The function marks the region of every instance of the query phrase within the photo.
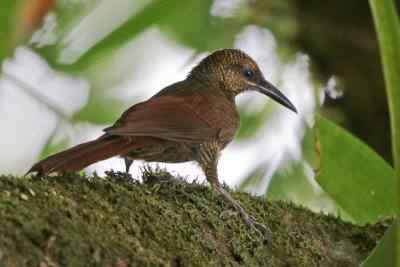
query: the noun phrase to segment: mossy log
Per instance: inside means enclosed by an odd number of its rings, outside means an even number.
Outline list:
[[[246,211],[269,228],[273,240],[263,243],[242,220],[240,216],[218,216],[221,211],[230,208],[229,204],[213,187],[195,182],[189,183],[184,179],[174,177],[162,170],[145,170],[140,182],[133,179],[129,174],[109,172],[106,178],[69,173],[45,178],[24,178],[0,176],[0,266],[240,266],[357,266],[365,259],[388,227],[388,223],[382,222],[375,225],[360,226],[345,222],[334,216],[315,213],[308,209],[289,202],[272,201],[243,192],[230,190],[230,194],[244,207]]]

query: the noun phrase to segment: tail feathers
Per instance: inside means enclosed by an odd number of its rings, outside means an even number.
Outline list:
[[[51,156],[33,165],[27,173],[36,172],[38,176],[45,176],[53,172],[59,173],[63,171],[79,171],[88,166],[99,161],[104,160],[119,155],[123,155],[143,145],[142,142],[136,142],[133,140],[127,140],[120,137],[104,137],[88,142],[79,145],[64,151]]]

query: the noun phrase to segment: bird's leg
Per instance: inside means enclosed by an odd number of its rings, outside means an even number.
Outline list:
[[[221,194],[225,196],[225,197],[234,207],[237,212],[239,212],[242,217],[247,225],[254,229],[256,233],[262,240],[263,242],[265,239],[264,235],[266,232],[267,236],[268,234],[266,229],[264,225],[256,221],[256,219],[252,216],[246,213],[242,207],[232,198],[228,192],[223,189],[219,182],[217,184],[213,183],[212,186],[218,190]],[[269,239],[268,235],[267,237]]]
[[[213,151],[216,147],[211,147],[205,150],[201,149],[204,153],[199,153],[199,161],[205,174],[206,178],[211,185],[216,189],[233,205],[235,209],[242,217],[247,225],[252,228],[261,239],[263,242],[265,239],[264,234],[267,234],[267,239],[271,239],[264,225],[256,221],[254,217],[247,214],[241,206],[232,198],[228,192],[224,190],[218,180],[217,166],[219,154],[219,151]]]
[[[133,160],[126,157],[124,157],[126,169],[126,173],[129,173],[130,166],[132,165],[133,161]]]

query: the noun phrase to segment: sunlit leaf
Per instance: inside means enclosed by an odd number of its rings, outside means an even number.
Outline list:
[[[378,221],[380,217],[393,215],[395,208],[395,187],[394,172],[390,165],[371,149],[359,140],[337,125],[324,119],[320,118],[316,122],[315,130],[318,139],[317,146],[320,151],[321,161],[320,167],[316,172],[316,180],[325,191],[330,195],[355,219],[360,223],[374,223]]]
[[[301,145],[302,149],[303,157],[310,166],[316,169],[319,165],[320,164],[320,160],[319,156],[316,151],[315,146],[315,139],[314,130],[310,127],[306,125],[305,126],[305,131],[306,131],[302,140],[301,141]]]

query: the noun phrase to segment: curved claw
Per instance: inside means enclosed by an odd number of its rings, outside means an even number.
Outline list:
[[[214,180],[207,178],[210,182],[213,187],[214,187],[227,198],[227,199],[234,207],[237,213],[236,214],[240,213],[246,224],[253,229],[263,242],[266,241],[270,241],[272,240],[272,236],[267,232],[266,227],[262,224],[257,222],[253,216],[249,216],[239,204],[230,196],[228,192],[225,191],[219,183]],[[228,210],[225,210],[220,213],[219,217],[223,216],[225,214],[235,214]],[[265,233],[267,237],[264,237],[263,233]]]
[[[241,215],[247,225],[251,227],[256,233],[259,238],[264,242],[264,241],[271,242],[272,240],[272,235],[269,233],[264,225],[256,221],[256,220],[253,216],[249,215],[243,210],[242,211],[232,210],[226,209],[228,210],[224,210],[219,214],[219,218],[220,218],[226,214],[230,216],[235,216],[239,214]]]
[[[246,212],[242,211],[240,212],[243,218],[247,225],[251,227],[261,239],[263,242],[267,240],[267,241],[271,241],[271,235],[267,232],[266,227],[262,224],[257,222],[253,216],[249,216]],[[268,234],[267,235],[266,239],[263,234],[264,233]]]

